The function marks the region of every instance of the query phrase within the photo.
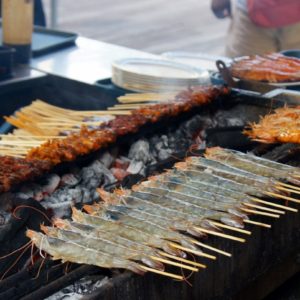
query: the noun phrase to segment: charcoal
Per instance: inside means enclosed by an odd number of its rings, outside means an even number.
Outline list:
[[[23,186],[20,191],[21,191],[21,193],[27,194],[29,198],[33,198],[38,201],[41,201],[44,197],[42,186],[41,186],[38,184],[34,183],[30,183]]]
[[[61,178],[56,174],[48,174],[46,178],[46,184],[42,185],[42,192],[45,194],[52,194],[57,188],[58,187],[61,180]]]
[[[89,189],[85,187],[82,187],[82,203],[85,204],[83,203],[87,203],[91,202],[91,193]]]
[[[237,105],[236,106],[229,110],[220,110],[217,112],[213,118],[214,127],[219,127],[240,126],[244,126],[250,122],[257,122],[259,119],[260,114],[261,116],[261,107],[257,106]],[[234,116],[239,116],[237,117],[232,117]]]
[[[162,135],[161,138],[163,145],[164,148],[168,148],[169,146],[168,138],[167,135]]]
[[[68,189],[68,193],[71,197],[74,203],[81,203],[83,198],[83,194],[82,190],[79,186],[74,188]]]
[[[152,156],[150,152],[150,146],[148,141],[144,139],[141,139],[131,145],[128,156],[130,159],[138,161],[141,161],[146,164],[148,162],[152,160]]]
[[[45,299],[46,300],[58,300],[65,299],[76,300],[83,299],[85,294],[86,295],[91,293],[95,290],[98,289],[109,282],[109,281],[108,277],[100,278],[99,280],[99,277],[90,279],[89,275],[88,277],[84,277],[70,285],[60,291]]]
[[[144,167],[144,163],[142,161],[132,160],[129,166],[126,171],[131,174],[139,174],[143,168]]]
[[[118,181],[122,181],[125,177],[129,175],[129,174],[126,170],[119,168],[111,168],[111,171],[114,176]]]
[[[91,200],[94,201],[99,201],[100,199],[99,193],[97,191],[93,191],[95,192],[91,193]]]
[[[117,182],[116,178],[115,178],[110,170],[107,170],[109,171],[104,174],[104,179],[103,186],[107,186],[112,184],[116,182]]]
[[[93,168],[89,166],[90,167],[85,167],[83,168],[81,173],[82,181],[83,184],[87,184],[91,178],[95,177],[96,175],[96,173]]]
[[[160,140],[160,141],[155,144],[154,147],[157,151],[160,151],[164,146],[163,141]]]
[[[61,186],[67,186],[72,187],[77,185],[80,181],[80,177],[75,175],[76,174],[68,173],[66,174],[64,174],[61,178],[61,183],[60,181]]]
[[[160,137],[157,135],[153,135],[155,136],[151,137],[149,141],[151,145],[155,145],[160,141]]]
[[[281,162],[286,162],[289,158],[294,157],[292,156],[298,157],[300,150],[300,148],[298,144],[294,144],[288,143],[276,147],[270,151],[269,151],[264,155],[263,156],[264,158],[273,160]]]
[[[26,200],[27,199],[31,198],[30,195],[29,195],[25,193],[20,192],[16,193],[16,195],[18,198]]]
[[[15,206],[15,202],[17,198],[15,194],[10,192],[6,192],[8,193],[2,193],[0,196],[0,210],[9,211],[11,211],[14,206]]]
[[[115,158],[110,152],[106,151],[101,157],[100,159],[99,157],[99,161],[107,168],[109,168],[112,164]]]
[[[8,224],[12,217],[12,214],[4,210],[0,210],[0,229],[1,231],[1,226],[6,225],[4,224]]]
[[[171,155],[172,154],[172,150],[170,149],[161,149],[158,154],[158,159],[161,161],[168,159]]]
[[[30,185],[25,185],[21,187],[20,192],[21,193],[25,195],[27,195],[28,198],[33,198],[34,194],[34,187],[33,187]]]

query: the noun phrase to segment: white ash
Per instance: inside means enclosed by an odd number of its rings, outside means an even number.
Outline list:
[[[92,278],[92,279],[88,277],[84,277],[82,278],[71,285],[65,288],[49,297],[45,298],[45,300],[60,300],[64,299],[77,300],[84,299],[84,296],[90,294],[96,290],[96,289],[100,288],[109,281],[109,278],[107,277],[102,278],[97,280]]]
[[[43,194],[51,194],[56,190],[60,183],[61,179],[57,174],[49,174],[46,178],[47,182],[43,185],[42,184],[42,188]]]
[[[67,174],[62,175],[60,183],[61,186],[67,186],[72,187],[77,185],[80,181],[80,176],[79,176],[71,173],[67,173]]]
[[[181,122],[177,128],[171,127],[166,129],[163,133],[154,135],[148,138],[142,138],[136,141],[125,151],[120,148],[114,147],[98,156],[92,163],[80,169],[76,167],[66,173],[59,176],[56,174],[50,174],[44,177],[39,183],[27,184],[23,186],[17,196],[23,199],[33,198],[41,202],[44,207],[51,210],[56,217],[69,217],[71,213],[71,206],[84,204],[99,200],[99,195],[96,190],[99,187],[105,188],[110,187],[129,174],[135,174],[146,176],[147,167],[169,158],[174,154],[187,151],[191,145],[196,143],[199,148],[203,142],[206,128],[213,125],[209,117],[197,115],[186,121]]]
[[[112,154],[108,151],[107,151],[102,155],[101,156],[99,160],[106,168],[110,168],[110,167],[115,159],[114,155]]]
[[[0,232],[1,230],[1,226],[2,226],[9,223],[12,218],[13,218],[11,213],[4,210],[0,210]]]
[[[142,170],[144,167],[144,163],[142,161],[132,160],[130,163],[130,164],[126,171],[131,174],[139,174]]]
[[[145,139],[141,139],[132,144],[129,150],[128,157],[131,160],[140,161],[144,164],[146,164],[154,159],[150,151],[150,147],[149,142]]]
[[[223,127],[240,126],[244,126],[250,122],[255,122],[259,120],[259,117],[262,113],[262,108],[257,106],[243,105],[245,104],[239,104],[228,110],[220,110],[214,115],[213,120],[213,126],[211,127]]]
[[[21,187],[20,192],[21,193],[20,196],[24,198],[21,199],[26,199],[33,198],[38,201],[41,201],[44,197],[42,187],[41,185],[35,183],[31,183]]]

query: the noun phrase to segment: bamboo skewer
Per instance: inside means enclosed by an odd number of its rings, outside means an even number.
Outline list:
[[[251,232],[247,230],[242,229],[227,225],[214,221],[210,221],[210,223],[218,227],[231,230],[234,231],[242,233],[249,235],[251,235]]]
[[[300,191],[295,190],[288,188],[284,187],[280,187],[276,186],[276,188],[280,190],[289,192],[300,195]]]
[[[290,197],[275,193],[269,192],[264,192],[266,195],[282,199],[297,203],[299,204],[300,202],[300,200]]]
[[[183,262],[187,264],[193,265],[200,268],[204,268],[205,270],[206,266],[206,265],[198,263],[198,262],[191,261],[180,257],[174,256],[170,254],[160,251],[158,253],[163,256],[176,260]]]
[[[280,218],[280,215],[263,212],[260,212],[256,210],[241,208],[242,211],[247,212],[252,214],[265,216],[273,218]]]
[[[285,213],[285,211],[277,210],[278,209],[273,209],[257,205],[249,203],[244,203],[244,205],[250,207],[259,209],[264,211],[271,212],[284,215]]]
[[[297,190],[300,191],[300,187],[293,185],[280,182],[277,182],[277,184],[278,184],[285,187],[290,188],[293,190]]]
[[[133,110],[138,109],[142,107],[142,105],[138,104],[140,105],[121,105],[123,106],[119,105],[120,106],[114,105],[116,106],[110,107],[108,109],[108,111],[123,110]]]
[[[200,242],[196,240],[191,240],[191,242],[206,249],[208,249],[214,252],[221,254],[225,256],[231,257],[232,256],[231,253],[229,253],[225,251],[220,250],[216,248]]]
[[[210,255],[193,249],[187,248],[172,242],[170,242],[169,245],[177,249],[188,252],[189,253],[191,253],[198,256],[208,258],[214,260],[216,260],[216,256]]]
[[[213,232],[215,231],[208,230],[204,228],[197,227],[193,227],[195,230],[205,233],[213,235],[220,237],[221,237],[232,240],[244,243],[245,241],[245,239],[236,237],[231,235],[226,234],[218,232]]]
[[[266,201],[256,198],[251,198],[253,201],[267,205],[280,208],[288,211],[295,212],[295,213],[299,211],[298,210],[294,208],[289,207],[275,203]]]
[[[190,266],[180,263],[174,262],[169,260],[154,256],[149,256],[151,259],[167,264],[174,266],[180,267],[194,272],[198,272],[199,270],[200,269]]]
[[[263,227],[267,228],[271,228],[272,226],[269,224],[264,223],[260,222],[258,222],[250,220],[244,219],[243,222],[246,223],[254,225]]]
[[[140,268],[150,272],[165,276],[178,280],[183,281],[184,279],[184,277],[180,275],[175,274],[163,271],[161,271],[148,267],[147,267],[143,265],[139,265]]]

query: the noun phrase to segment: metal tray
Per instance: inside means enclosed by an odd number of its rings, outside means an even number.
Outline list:
[[[34,29],[32,39],[32,56],[37,57],[43,55],[71,46],[75,45],[75,42],[78,36],[76,33],[65,32],[51,29],[47,29],[43,27],[35,26]],[[2,23],[0,23],[0,40],[2,45]]]

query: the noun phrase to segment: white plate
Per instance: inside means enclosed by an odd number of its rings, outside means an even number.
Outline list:
[[[181,64],[175,62],[162,59],[152,59],[128,58],[130,59],[125,59],[114,62],[112,66],[112,79],[113,83],[120,87],[131,90],[138,91],[148,91],[159,92],[163,90],[174,90],[183,89],[190,86],[201,85],[210,83],[209,73],[207,71],[203,71]]]

